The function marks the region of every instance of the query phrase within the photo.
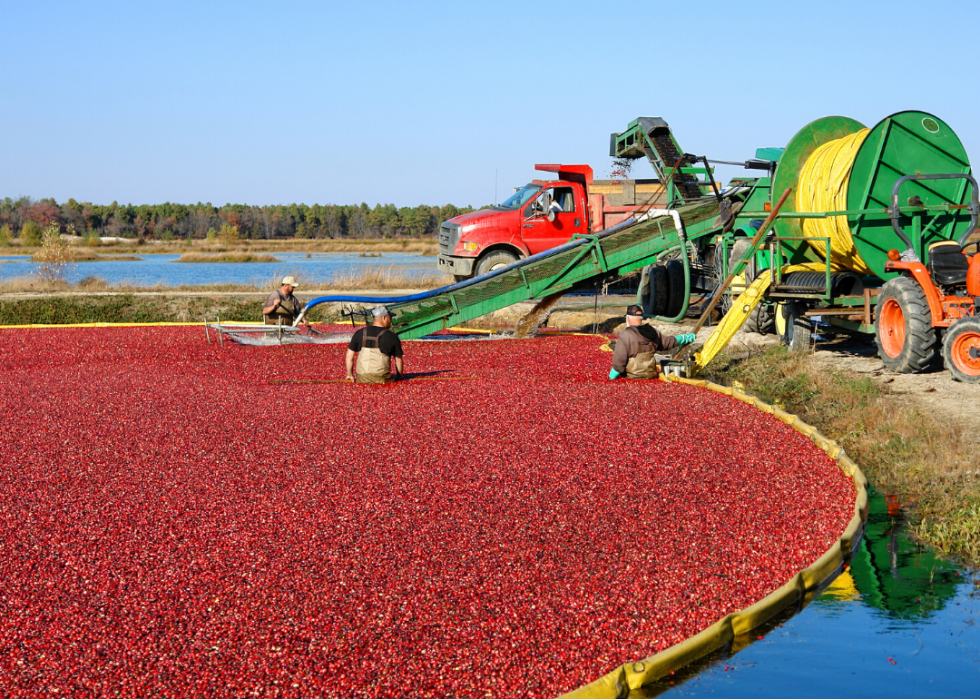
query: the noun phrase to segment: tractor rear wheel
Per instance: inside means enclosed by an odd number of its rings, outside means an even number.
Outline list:
[[[945,366],[951,373],[954,380],[969,383],[980,383],[980,317],[969,317],[957,321],[947,330],[943,343],[942,352]]]
[[[886,369],[900,373],[919,373],[932,367],[936,361],[939,339],[936,329],[932,326],[931,315],[925,293],[917,281],[907,277],[897,277],[885,283],[878,297],[875,312],[875,341],[878,347],[878,353]]]

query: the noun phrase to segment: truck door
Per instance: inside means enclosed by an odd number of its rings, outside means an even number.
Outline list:
[[[587,212],[578,210],[574,186],[564,185],[543,189],[536,198],[527,204],[523,209],[522,238],[530,253],[535,254],[568,242],[575,233],[587,233]],[[549,220],[548,211],[554,212],[553,220]]]

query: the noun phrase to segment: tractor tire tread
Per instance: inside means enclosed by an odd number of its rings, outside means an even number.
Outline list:
[[[931,322],[931,313],[923,290],[916,281],[907,277],[897,277],[885,283],[878,297],[875,312],[875,341],[878,348],[878,354],[887,369],[901,373],[922,373],[934,367],[937,361],[939,345],[939,337]],[[891,298],[900,306],[905,323],[905,341],[901,351],[894,357],[889,357],[882,346],[880,325],[882,304]]]

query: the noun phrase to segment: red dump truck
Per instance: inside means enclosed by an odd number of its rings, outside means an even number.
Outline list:
[[[666,194],[658,179],[619,180],[593,180],[593,169],[587,165],[537,164],[535,170],[558,173],[558,180],[535,180],[519,189],[502,204],[456,217],[443,223],[439,233],[438,270],[455,276],[457,281],[484,274],[523,258],[563,244],[577,234],[596,233],[630,217],[635,211],[666,206]]]

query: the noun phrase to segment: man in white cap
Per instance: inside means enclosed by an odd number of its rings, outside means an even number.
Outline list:
[[[402,377],[403,373],[403,354],[400,340],[396,334],[389,329],[392,321],[391,314],[384,305],[372,309],[373,322],[371,326],[362,327],[355,332],[349,344],[345,359],[346,378],[357,383],[389,383]],[[391,361],[394,357],[396,373],[391,373]],[[356,368],[356,380],[354,373],[354,360],[357,355]]]
[[[287,276],[282,279],[281,287],[269,295],[262,310],[265,325],[277,325],[281,322],[285,326],[291,326],[302,310],[302,304],[293,296],[293,292],[298,285],[294,277]],[[304,318],[304,325],[308,325]]]

